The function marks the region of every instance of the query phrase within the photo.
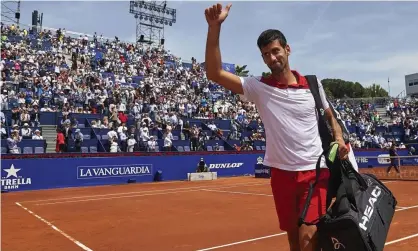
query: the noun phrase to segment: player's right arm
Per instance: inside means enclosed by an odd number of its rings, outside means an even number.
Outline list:
[[[208,32],[206,45],[205,64],[206,70],[206,74],[208,79],[217,83],[237,94],[244,94],[241,79],[237,76],[222,69],[222,62],[219,43],[220,32],[222,23],[226,18],[232,5],[231,4],[227,5],[225,9],[222,9],[222,5],[218,3],[218,4],[206,9],[205,12],[206,19],[208,23]]]

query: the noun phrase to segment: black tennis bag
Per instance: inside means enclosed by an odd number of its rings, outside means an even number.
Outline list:
[[[311,225],[316,224],[318,231],[318,250],[327,251],[343,250],[346,251],[382,251],[384,247],[391,222],[394,215],[397,200],[389,189],[373,175],[369,174],[360,174],[353,168],[349,160],[339,160],[338,155],[334,151],[334,156],[330,156],[330,152],[324,152],[318,160],[316,167],[316,181],[311,184],[309,192],[305,206],[299,220],[299,226],[303,224]],[[326,214],[319,218],[316,223],[307,223],[304,221],[311,198],[313,190],[319,177],[320,165],[321,160],[324,155],[330,172],[330,180],[328,186],[335,186],[335,180],[339,179],[339,185],[336,192],[328,191],[327,197],[331,194],[336,194],[334,202],[330,208],[331,199],[327,198],[327,210]]]

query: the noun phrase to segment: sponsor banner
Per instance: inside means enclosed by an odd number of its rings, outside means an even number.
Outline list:
[[[261,157],[257,158],[257,162],[255,166],[255,178],[271,178],[270,167],[263,165],[263,159],[264,158]]]
[[[21,168],[16,168],[14,164],[11,164],[9,168],[3,168],[3,162],[2,164],[2,168],[1,185],[2,191],[5,190],[25,190],[29,188],[31,186],[32,182],[32,178],[27,176],[24,176],[23,172],[21,172]],[[2,175],[5,174],[5,176]]]
[[[387,167],[390,162],[391,162],[390,157],[388,151],[355,151],[355,157],[359,168],[363,168],[382,167]],[[406,150],[398,150],[399,157],[400,156],[407,156],[408,151]]]
[[[156,173],[161,170],[164,180],[187,180],[187,174],[195,171],[198,163],[202,157],[212,172],[216,172],[219,177],[250,175],[258,177],[270,177],[270,170],[262,164],[264,154],[247,154],[209,155],[170,156],[112,157],[83,158],[29,159],[1,159],[1,191],[16,191],[85,186],[105,185],[126,183],[133,180],[137,182],[153,182]],[[355,155],[359,168],[387,167],[390,160],[386,151],[356,151]],[[418,157],[402,161],[407,161],[418,164]],[[398,151],[400,156],[407,156],[407,150]]]
[[[216,172],[219,177],[250,175],[254,175],[254,166],[263,154],[256,154],[200,155],[178,156],[162,156],[120,157],[90,158],[24,159],[1,159],[1,187],[2,191],[13,191],[47,189],[69,187],[122,184],[133,180],[137,182],[153,182],[155,175],[160,170],[165,180],[188,180],[188,173],[195,172],[198,163],[202,157],[212,172]]]
[[[126,177],[148,175],[153,175],[152,169],[152,165],[148,164],[132,164],[128,165],[94,166],[77,166],[77,179],[88,179],[103,178],[122,177]]]

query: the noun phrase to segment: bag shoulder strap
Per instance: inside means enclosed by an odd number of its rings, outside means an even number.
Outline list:
[[[321,110],[323,107],[322,99],[320,97],[318,81],[316,75],[306,75],[305,77],[307,81],[311,92],[314,98],[316,106],[316,108],[319,114],[321,114],[320,108]]]

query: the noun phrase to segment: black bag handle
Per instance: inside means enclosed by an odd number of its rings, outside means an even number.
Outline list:
[[[353,178],[356,179],[357,180],[359,184],[361,189],[366,190],[368,187],[368,185],[364,179],[354,168],[349,160],[348,159],[346,160],[341,161],[341,164],[343,172],[345,173],[347,178],[351,178],[353,177],[350,176],[354,176]]]
[[[303,210],[300,216],[298,221],[298,225],[299,227],[303,224],[312,225],[312,223],[309,223],[305,222],[305,220],[308,208],[309,207],[313,192],[315,187],[318,182],[320,174],[320,164],[323,156],[325,156],[326,151],[324,151],[320,156],[317,161],[316,166],[316,174],[315,181],[312,183],[310,183],[308,194]]]
[[[361,188],[365,190],[369,187],[360,174],[354,169],[351,163],[348,159],[340,161],[337,151],[336,158],[332,167],[327,162],[328,168],[341,168],[341,177],[342,183],[345,189],[347,198],[352,205],[354,205],[356,211],[358,211],[357,203],[356,202],[353,188],[352,187],[350,179],[356,179],[359,183]],[[312,196],[314,189],[318,182],[320,174],[320,166],[323,155],[325,158],[329,150],[325,150],[320,156],[316,164],[316,175],[314,183],[310,183],[308,194],[304,207],[300,216],[298,220],[298,224],[299,228],[302,224],[311,225],[315,225],[312,223],[305,222],[307,212]]]

